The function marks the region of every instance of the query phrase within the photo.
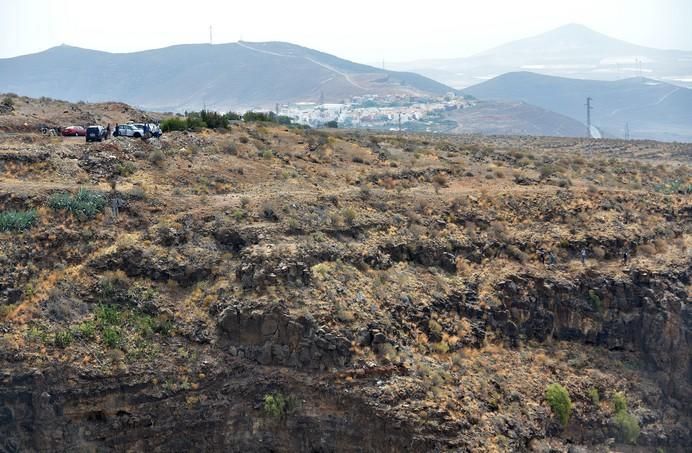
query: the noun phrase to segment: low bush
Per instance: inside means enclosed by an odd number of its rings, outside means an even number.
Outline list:
[[[604,306],[602,301],[600,297],[596,292],[595,290],[591,289],[588,292],[589,297],[593,310],[599,312],[603,312],[604,310]]]
[[[10,211],[0,212],[0,231],[21,231],[29,229],[37,222],[38,218],[36,210],[29,210],[27,211]]]
[[[572,409],[572,403],[568,391],[563,386],[558,383],[553,383],[547,386],[545,396],[547,401],[550,406],[553,413],[557,415],[563,427],[566,426],[569,420]]]
[[[13,109],[15,104],[13,99],[9,96],[5,96],[7,97],[4,97],[1,103],[2,106],[8,109]]]
[[[443,173],[438,173],[433,176],[432,181],[435,186],[442,187],[448,187],[449,181],[447,175]]]
[[[621,440],[630,444],[636,444],[637,441],[640,434],[640,427],[637,418],[625,411],[621,411],[616,414],[614,418],[614,422],[618,429]]]
[[[131,175],[135,173],[136,169],[136,166],[131,162],[119,162],[116,166],[116,173],[121,176],[126,177]]]
[[[157,166],[161,166],[165,160],[166,157],[164,152],[158,149],[151,152],[148,157],[149,161],[153,164]]]
[[[342,210],[342,215],[344,219],[347,223],[349,225],[353,225],[357,216],[356,212],[353,208],[349,207]]]
[[[206,125],[206,127],[214,129],[221,128],[226,128],[229,123],[229,119],[225,114],[221,114],[217,112],[212,111],[202,110],[200,113],[200,118]]]
[[[588,394],[593,404],[597,406],[600,402],[600,397],[598,389],[594,387],[593,387],[589,389]]]
[[[55,347],[64,348],[71,344],[73,340],[73,336],[71,331],[67,330],[63,330],[55,333],[54,340]]]
[[[86,321],[77,325],[72,331],[73,336],[82,340],[90,340],[95,338],[96,334],[96,326],[94,322],[90,321]]]
[[[122,337],[121,332],[119,328],[114,326],[105,326],[102,331],[102,335],[103,343],[110,348],[115,348],[119,346],[122,341]]]
[[[243,121],[248,122],[268,122],[272,121],[273,114],[271,113],[256,112],[252,111],[248,111],[243,114]]]
[[[263,412],[267,415],[274,418],[279,418],[283,417],[286,413],[287,409],[287,400],[282,394],[278,393],[272,394],[265,394],[263,401]]]
[[[72,195],[66,192],[52,195],[48,201],[49,207],[58,210],[65,210],[72,214],[79,219],[89,219],[93,218],[102,211],[106,203],[104,196],[96,192],[81,188],[76,195]]]
[[[433,343],[431,346],[432,350],[437,353],[444,354],[448,352],[449,350],[449,346],[447,342],[441,341],[442,342]]]
[[[238,120],[242,117],[235,112],[222,113],[206,110],[202,110],[198,112],[186,112],[184,117],[180,116],[170,117],[161,122],[161,128],[163,132],[178,131],[182,131],[190,129],[199,129],[203,128],[218,129],[223,129],[228,127],[229,121],[234,120]]]
[[[237,146],[233,143],[229,143],[225,145],[224,145],[222,149],[222,152],[226,154],[233,155],[235,155],[234,156],[238,154]]]
[[[615,411],[615,415],[613,419],[614,424],[618,428],[620,440],[635,445],[640,434],[640,428],[638,419],[629,413],[627,406],[627,399],[624,393],[620,392],[616,392],[613,396],[612,401]]]
[[[168,118],[161,122],[161,130],[164,132],[178,131],[182,131],[187,129],[187,122],[185,118],[179,117],[171,117],[173,118]]]

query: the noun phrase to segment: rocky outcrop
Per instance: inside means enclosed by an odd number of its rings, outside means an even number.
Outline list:
[[[233,355],[252,360],[264,365],[277,365],[311,369],[325,369],[344,366],[349,363],[351,356],[351,341],[346,336],[331,332],[326,328],[318,326],[314,318],[307,316],[293,317],[278,307],[266,308],[247,303],[235,303],[223,309],[218,316],[218,323],[225,337],[230,343],[229,349]]]
[[[206,376],[194,389],[163,385],[176,379],[175,373],[154,371],[115,376],[79,374],[67,368],[56,367],[39,370],[17,370],[0,374],[0,452],[99,451],[117,452],[134,451],[222,451],[231,452],[264,451],[288,452],[293,451],[403,451],[412,448],[418,451],[428,451],[436,446],[414,438],[409,428],[392,426],[363,404],[345,397],[335,398],[329,388],[319,383],[316,388],[303,385],[298,379],[285,375],[271,377],[232,360],[204,370]],[[264,395],[275,393],[288,395],[298,403],[279,418],[262,411]]]
[[[14,162],[18,163],[29,164],[41,162],[48,160],[50,157],[50,153],[44,151],[44,152],[27,153],[7,152],[0,152],[0,163],[5,162]]]
[[[493,329],[515,344],[521,339],[545,340],[552,338],[589,344],[614,350],[623,350],[641,354],[650,370],[659,376],[659,383],[667,394],[674,397],[670,404],[677,405],[692,398],[689,377],[692,372],[691,361],[692,317],[686,285],[690,285],[690,269],[658,273],[654,273],[633,269],[626,278],[618,279],[597,274],[586,274],[574,281],[551,279],[527,274],[514,276],[499,283],[495,291],[501,303],[495,306],[481,307],[473,284],[469,284],[467,290],[436,299],[429,309],[402,307],[402,313],[408,313],[425,331],[430,309],[440,312],[456,312],[471,320],[475,338],[482,342],[486,329]]]
[[[420,242],[414,242],[412,243],[405,242],[401,243],[396,243],[388,244],[382,247],[381,252],[390,256],[393,261],[408,261],[427,266],[434,266],[439,267],[449,272],[454,272],[456,269],[456,255],[447,250],[443,247],[436,244],[428,244]]]
[[[684,285],[689,285],[690,269],[677,272],[652,273],[633,269],[627,279],[617,279],[600,275],[587,275],[574,282],[555,281],[518,276],[500,283],[498,291],[503,306],[492,315],[504,317],[498,325],[514,322],[522,336],[543,340],[550,336],[560,339],[602,346],[612,350],[627,350],[641,353],[652,370],[666,373],[669,382],[664,386],[669,393],[689,402],[691,396],[689,382],[684,377],[690,375],[690,340],[692,336],[692,318],[688,304],[690,298]]]
[[[113,270],[118,269],[122,270],[130,277],[144,276],[156,281],[162,281],[173,280],[184,286],[188,286],[206,278],[211,274],[215,261],[215,255],[211,253],[192,253],[182,256],[176,256],[169,254],[158,254],[155,250],[151,250],[134,246],[128,246],[119,249],[115,252],[98,257],[91,261],[90,266],[97,270]]]

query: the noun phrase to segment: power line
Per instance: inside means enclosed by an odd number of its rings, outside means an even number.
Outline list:
[[[593,108],[591,104],[592,98],[587,96],[586,101],[586,111],[587,133],[587,137],[591,139],[591,110],[593,110]]]

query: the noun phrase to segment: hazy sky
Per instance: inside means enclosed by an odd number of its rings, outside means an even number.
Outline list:
[[[0,0],[0,58],[36,52],[63,43],[81,47],[116,52],[125,52],[163,47],[174,44],[209,42],[209,25],[213,26],[213,42],[256,41],[280,40],[295,43],[364,63],[467,56],[506,42],[540,33],[567,23],[580,23],[614,37],[646,46],[692,50],[692,0],[450,0],[446,1],[368,0],[317,1],[309,0],[178,1],[168,0],[120,1],[76,0]]]

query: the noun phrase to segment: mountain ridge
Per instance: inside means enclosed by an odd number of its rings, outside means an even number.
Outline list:
[[[585,80],[551,76],[524,71],[504,74],[490,80],[468,88],[463,91],[480,99],[499,101],[522,101],[569,117],[584,122],[586,114],[584,105],[586,97],[593,98],[592,124],[614,136],[623,136],[626,123],[631,130],[632,137],[670,141],[692,141],[692,90],[652,79],[635,77],[616,81]]]
[[[462,89],[504,73],[527,70],[549,75],[584,79],[615,80],[638,74],[692,88],[692,51],[669,49],[659,49],[634,44],[608,36],[580,24],[568,24],[540,34],[502,44],[468,57],[426,60],[392,64],[393,69],[415,71],[456,88]]]
[[[54,47],[38,53],[0,60],[0,91],[16,92],[23,95],[55,97],[73,101],[123,101],[151,110],[179,110],[201,108],[213,102],[215,108],[273,108],[275,103],[317,99],[324,93],[325,99],[335,101],[363,94],[440,95],[456,90],[417,74],[384,70],[353,62],[319,51],[284,42],[253,43],[241,41],[236,43],[214,44],[184,44],[130,53],[112,53],[64,45]]]

